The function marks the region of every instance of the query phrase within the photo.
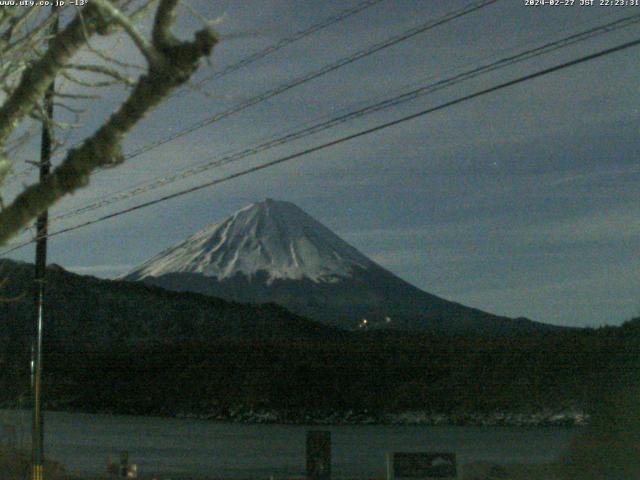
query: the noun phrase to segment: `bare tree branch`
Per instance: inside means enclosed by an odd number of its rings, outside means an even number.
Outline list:
[[[104,12],[124,29],[145,57],[150,65],[153,65],[161,61],[160,55],[153,46],[135,27],[132,21],[111,3],[110,0],[93,0],[100,10]]]
[[[42,181],[25,189],[0,214],[0,244],[4,243],[13,235],[17,233],[39,214],[64,196],[88,184],[91,173],[98,168],[116,165],[122,162],[121,143],[123,139],[140,120],[173,90],[187,81],[197,69],[201,59],[208,57],[218,40],[217,36],[211,29],[204,29],[197,32],[193,41],[179,42],[170,32],[178,0],[162,0],[157,10],[152,37],[154,46],[161,58],[159,62],[150,65],[147,73],[140,77],[129,97],[94,134],[78,147],[70,150],[64,160]],[[25,73],[24,77],[51,78],[60,70],[59,66],[70,59],[70,51],[60,52],[60,40],[57,36],[52,42],[51,48],[44,56],[48,61],[42,63],[35,73]],[[11,132],[2,123],[5,118],[18,118],[25,106],[16,106],[0,117],[0,142]],[[69,31],[70,25],[60,36],[76,41],[71,46],[76,52],[83,40],[75,37],[82,28],[81,21],[75,18],[73,34]],[[84,22],[96,32],[98,28],[97,10],[91,10],[90,24],[86,17]],[[20,96],[26,96],[33,107],[37,100],[31,92],[22,92]]]
[[[170,29],[174,21],[179,0],[161,0],[154,23],[152,34],[153,45],[160,50],[170,47],[177,42],[171,33]]]
[[[118,83],[122,83],[128,85],[135,85],[135,81],[129,77],[124,75],[118,70],[101,65],[83,65],[73,64],[68,66],[68,68],[80,71],[85,71],[94,73],[110,77]]]
[[[29,114],[61,69],[82,46],[86,44],[87,36],[105,28],[104,20],[95,6],[90,5],[83,10],[85,14],[84,22],[78,14],[62,32],[53,38],[46,53],[38,60],[24,71],[18,86],[10,97],[0,108],[0,146],[6,142],[9,136],[25,116]]]

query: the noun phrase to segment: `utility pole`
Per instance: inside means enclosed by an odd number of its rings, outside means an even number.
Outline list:
[[[44,308],[45,282],[45,275],[47,256],[48,210],[44,210],[37,218],[36,227],[35,289],[36,319],[35,337],[32,349],[32,394],[33,400],[32,411],[32,460],[31,464],[32,480],[44,480],[44,451],[43,447],[44,433],[44,421],[42,409],[42,351]],[[43,104],[45,115],[42,126],[40,166],[39,164],[39,179],[42,183],[50,173],[50,164],[52,145],[52,124],[55,89],[55,83],[53,80],[44,95]],[[53,36],[58,33],[58,17],[54,19],[49,32]],[[52,15],[56,14],[56,8],[52,5]]]

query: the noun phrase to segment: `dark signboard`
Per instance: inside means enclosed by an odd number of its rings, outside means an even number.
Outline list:
[[[455,453],[404,453],[401,452],[389,454],[388,460],[388,479],[457,479],[457,469]]]
[[[312,480],[330,480],[331,476],[331,435],[329,431],[308,431],[306,439],[306,465],[307,479]]]
[[[128,464],[129,456],[128,451],[122,451],[120,454],[120,467],[119,476],[122,478],[126,478],[129,468]]]

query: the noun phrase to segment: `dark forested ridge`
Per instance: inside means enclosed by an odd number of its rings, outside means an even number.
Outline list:
[[[640,318],[617,328],[561,330],[509,337],[441,336],[393,331],[343,332],[300,318],[275,305],[255,306],[235,304],[195,294],[172,293],[153,287],[100,280],[54,269],[49,272],[49,313],[45,343],[45,388],[49,408],[146,414],[222,414],[238,407],[284,410],[323,410],[367,409],[373,411],[395,411],[413,409],[442,413],[512,411],[525,412],[571,408],[590,410],[593,405],[634,386],[640,376]],[[32,308],[30,295],[22,301],[0,304],[0,402],[10,406],[28,392],[28,335],[31,330],[28,313]],[[9,298],[29,289],[30,266],[18,265],[4,271],[9,280],[3,295]],[[24,267],[25,284],[19,280]]]
[[[141,282],[175,291],[189,291],[237,302],[262,303],[271,302],[280,305],[297,314],[324,324],[347,329],[357,328],[363,318],[378,328],[417,331],[442,335],[517,335],[543,331],[559,330],[559,327],[522,318],[511,318],[495,315],[441,298],[423,291],[378,266],[367,269],[354,269],[351,277],[328,282],[315,282],[309,279],[276,279],[271,282],[263,271],[250,278],[241,274],[222,280],[197,274],[183,273],[166,274],[159,277],[145,277]]]
[[[272,304],[246,305],[192,293],[179,293],[137,283],[104,280],[75,274],[53,265],[47,272],[45,340],[48,344],[82,346],[91,349],[108,349],[125,346],[134,347],[171,344],[192,341],[209,341],[223,338],[264,339],[326,338],[342,334],[340,330],[324,326],[290,313],[283,308]],[[33,279],[33,265],[8,261],[0,261],[1,275],[7,280],[1,291],[2,297],[17,300],[0,302],[0,341],[5,342],[9,339],[17,341],[30,335],[33,323],[34,309],[32,297]]]
[[[543,410],[578,409],[589,411],[592,405],[635,384],[639,376],[638,359],[640,340],[637,328],[628,327],[604,331],[575,332],[547,336],[490,340],[484,339],[410,337],[388,337],[366,336],[318,341],[308,340],[222,341],[210,343],[187,343],[166,347],[153,347],[134,352],[125,349],[107,352],[68,349],[48,352],[50,388],[59,392],[60,406],[94,410],[103,409],[135,413],[214,413],[242,405],[254,408],[291,409],[366,409],[376,411],[419,409],[441,413],[508,411],[535,412]],[[64,389],[55,378],[64,378],[67,383]]]

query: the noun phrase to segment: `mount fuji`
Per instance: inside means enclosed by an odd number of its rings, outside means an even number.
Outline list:
[[[498,335],[531,332],[554,327],[524,319],[513,319],[497,316],[440,298],[416,288],[374,262],[292,203],[268,199],[243,208],[224,220],[206,227],[180,243],[160,253],[125,275],[123,280],[138,281],[176,291],[191,291],[243,303],[277,303],[295,313],[317,321],[348,329],[361,328],[385,328],[426,331],[432,333]]]

